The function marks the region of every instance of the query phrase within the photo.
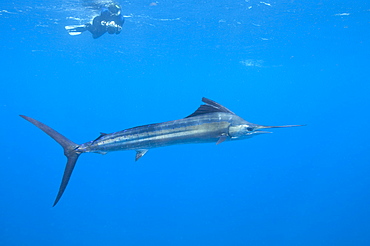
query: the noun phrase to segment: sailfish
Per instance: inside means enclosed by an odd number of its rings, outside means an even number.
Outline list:
[[[63,147],[67,162],[59,190],[53,205],[54,207],[62,196],[67,186],[76,163],[80,155],[84,153],[92,153],[105,154],[112,151],[132,150],[136,151],[135,161],[137,161],[146,154],[149,150],[154,148],[180,144],[208,143],[213,142],[218,145],[226,141],[240,140],[250,138],[256,135],[267,133],[264,129],[294,127],[303,125],[267,126],[251,123],[243,119],[227,108],[216,102],[203,97],[202,100],[204,104],[200,105],[196,111],[184,118],[167,122],[144,125],[135,127],[112,133],[102,133],[97,139],[81,144],[77,144],[62,135],[48,126],[28,116],[20,115],[23,118],[36,126],[52,138]]]

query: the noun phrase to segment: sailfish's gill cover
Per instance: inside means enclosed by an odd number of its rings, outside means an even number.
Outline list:
[[[160,123],[152,124],[131,128],[121,131],[108,134],[102,134],[94,140],[80,145],[76,144],[69,140],[59,133],[42,123],[29,117],[20,115],[25,119],[41,129],[61,145],[67,158],[67,163],[58,194],[54,203],[54,207],[61,197],[68,183],[74,167],[80,154],[90,152],[104,154],[111,151],[128,150],[136,150],[136,161],[146,154],[149,149],[178,144],[214,142],[218,144],[228,140],[245,139],[257,134],[267,133],[258,129],[299,126],[298,125],[276,126],[264,126],[251,123],[246,121],[218,103],[206,98],[201,98],[204,103],[193,113],[182,119]]]

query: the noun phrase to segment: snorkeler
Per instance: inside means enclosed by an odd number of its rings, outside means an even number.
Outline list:
[[[118,34],[121,32],[122,26],[124,22],[124,19],[121,13],[121,7],[116,4],[111,4],[107,6],[104,6],[101,11],[101,14],[93,19],[92,24],[89,23],[81,26],[65,26],[66,30],[68,31],[70,35],[78,35],[85,31],[91,32],[94,39],[98,38],[107,32],[110,34]]]

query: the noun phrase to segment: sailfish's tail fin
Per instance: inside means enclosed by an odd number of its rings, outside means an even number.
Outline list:
[[[75,165],[79,156],[81,153],[76,150],[79,146],[79,145],[71,141],[56,131],[44,124],[32,118],[23,115],[19,115],[23,118],[36,126],[47,134],[62,146],[64,150],[64,154],[67,158],[67,162],[62,180],[57,196],[53,205],[54,207],[58,203],[68,183]]]

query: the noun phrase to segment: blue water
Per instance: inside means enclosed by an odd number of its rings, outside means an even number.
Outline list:
[[[237,0],[173,1],[120,1],[126,21],[120,35],[105,35],[95,41],[88,32],[77,36],[69,36],[63,26],[80,24],[90,20],[97,12],[78,1],[15,0],[0,3],[0,45],[1,59],[0,110],[1,115],[0,144],[2,159],[0,166],[0,245],[289,245],[370,245],[370,161],[369,148],[370,2],[366,0],[352,1]],[[150,150],[139,162],[134,162],[135,151],[116,152],[105,155],[87,154],[80,157],[65,193],[57,206],[51,207],[59,187],[65,164],[62,149],[52,139],[18,115],[23,114],[44,122],[78,144],[95,139],[102,132],[109,133],[140,125],[178,119],[190,114],[200,105],[202,96],[217,101],[248,121],[264,125],[308,124],[304,127],[280,129],[251,139],[219,144],[180,145]]]

